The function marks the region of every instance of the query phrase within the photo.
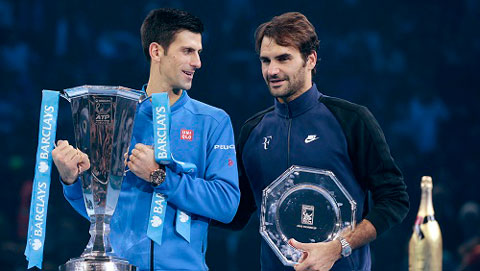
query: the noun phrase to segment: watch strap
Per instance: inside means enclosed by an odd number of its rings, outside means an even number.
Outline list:
[[[352,249],[350,245],[347,240],[343,237],[340,236],[338,239],[340,241],[341,245],[341,256],[343,257],[347,257],[351,255]]]

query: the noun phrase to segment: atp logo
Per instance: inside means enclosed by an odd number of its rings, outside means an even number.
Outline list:
[[[183,223],[187,222],[189,220],[189,216],[185,213],[186,212],[180,211],[180,215],[179,220]]]
[[[152,217],[151,223],[152,227],[156,228],[162,225],[163,222],[161,218],[160,217],[155,215],[155,216]]]
[[[32,248],[36,251],[40,249],[42,246],[42,242],[38,239],[34,239],[32,244]]]
[[[313,225],[314,213],[314,206],[302,204],[302,208],[301,223],[304,224],[309,225]]]
[[[47,163],[43,161],[42,160],[39,164],[38,168],[39,172],[44,173],[48,171],[49,167]]]

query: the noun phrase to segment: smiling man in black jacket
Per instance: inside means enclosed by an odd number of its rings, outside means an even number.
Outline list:
[[[371,257],[368,243],[397,223],[401,222],[407,214],[409,207],[408,197],[402,175],[391,155],[382,131],[372,114],[364,107],[336,98],[323,95],[312,81],[317,61],[317,51],[319,42],[313,26],[303,14],[291,12],[276,17],[258,27],[255,34],[256,49],[259,54],[262,68],[262,73],[271,94],[275,99],[272,107],[255,115],[247,121],[242,128],[237,143],[237,157],[240,174],[241,202],[236,217],[227,227],[241,229],[246,225],[250,217],[261,205],[262,190],[293,164],[329,170],[334,173],[357,203],[356,229],[342,236],[342,241],[337,239],[329,242],[305,244],[290,239],[290,244],[305,251],[303,259],[295,266],[295,270],[371,270]],[[262,240],[261,255],[262,270],[290,270],[293,268],[283,266],[266,242]],[[374,206],[368,206],[369,192]]]

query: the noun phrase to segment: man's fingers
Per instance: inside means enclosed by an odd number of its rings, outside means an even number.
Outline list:
[[[133,148],[132,153],[129,157],[129,160],[134,161],[139,160],[144,161],[147,156],[147,153],[142,150],[134,149]]]
[[[56,153],[60,153],[64,151],[65,149],[69,147],[69,146],[70,145],[66,144],[60,142],[66,142],[64,141],[59,140],[57,144],[57,145],[52,152],[52,154],[56,152]]]
[[[139,149],[137,150],[144,152],[148,151],[153,150],[153,146],[141,144],[142,143],[138,143],[135,145],[135,149]]]
[[[58,148],[63,148],[67,146],[69,146],[69,142],[66,140],[58,140],[56,145],[57,145]]]
[[[305,263],[300,263],[296,265],[295,264],[294,269],[297,271],[304,271],[309,269],[306,269]]]
[[[294,266],[295,270],[298,271],[309,270],[306,267],[307,262],[306,264],[305,260],[306,260],[308,256],[308,252],[303,251],[302,256],[299,260],[297,265]]]
[[[72,160],[76,158],[77,155],[78,157],[78,151],[72,147],[70,145],[70,148],[67,148],[62,151],[63,153],[63,159],[64,163],[68,163]]]
[[[305,250],[302,254],[302,256],[299,260],[298,262],[301,263],[305,261],[305,260],[308,256],[308,252],[305,252]]]
[[[141,143],[138,143],[135,145],[135,149],[142,150],[147,146]]]
[[[133,172],[136,172],[137,168],[135,164],[131,161],[128,161],[127,164],[128,168]]]
[[[57,147],[63,146],[64,145],[68,145],[68,140],[58,140],[57,143]]]
[[[298,263],[300,264],[295,265],[294,268],[297,271],[301,271],[318,270],[311,267],[315,266],[312,264],[310,259],[308,259],[308,254],[305,259],[301,262]]]
[[[302,251],[308,251],[311,244],[307,243],[303,243],[299,242],[296,240],[292,238],[287,242],[296,249],[304,250]]]
[[[135,161],[136,157],[132,154],[133,155],[130,155],[128,159],[130,161],[128,162],[132,162]]]
[[[82,172],[89,169],[90,167],[90,163],[87,155],[79,151],[79,161],[78,166],[82,168],[81,172]]]

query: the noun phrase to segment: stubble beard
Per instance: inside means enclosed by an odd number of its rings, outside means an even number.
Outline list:
[[[279,98],[285,101],[291,96],[298,92],[302,90],[302,89],[305,84],[305,80],[303,80],[304,76],[303,77],[304,72],[300,71],[298,73],[294,75],[291,79],[287,76],[284,76],[283,80],[285,80],[286,84],[282,88],[278,89],[272,88],[268,82],[268,78],[267,81],[267,85],[272,96],[276,98]]]

